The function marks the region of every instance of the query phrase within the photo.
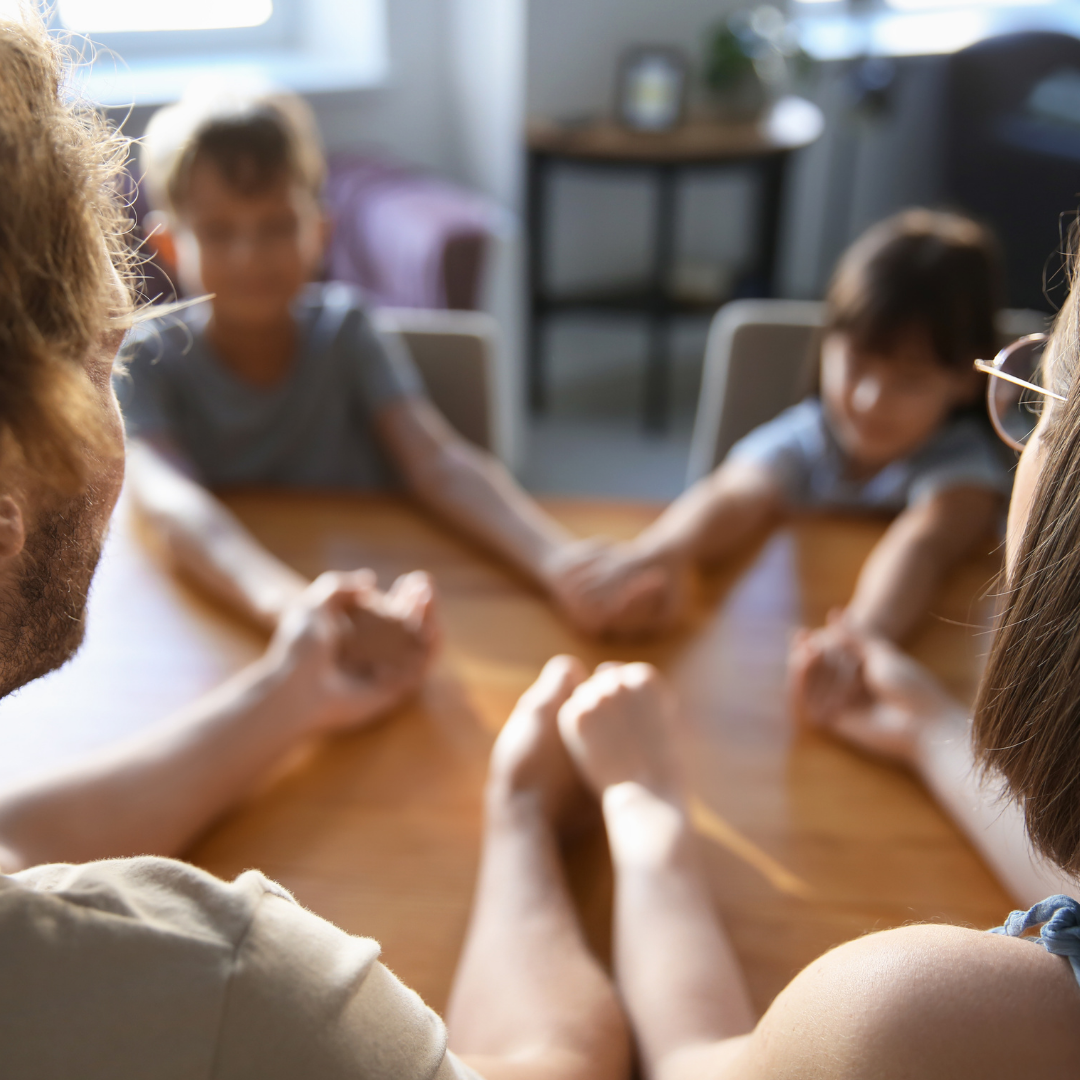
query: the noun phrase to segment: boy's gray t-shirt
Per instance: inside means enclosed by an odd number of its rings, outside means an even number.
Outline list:
[[[207,303],[143,325],[123,349],[127,370],[114,379],[129,437],[166,438],[190,459],[199,479],[209,487],[260,485],[375,490],[398,486],[393,466],[379,444],[372,421],[379,411],[398,399],[424,394],[422,381],[400,340],[380,336],[372,327],[357,291],[339,282],[309,286],[295,304],[299,348],[292,368],[283,381],[267,390],[243,381],[216,358],[202,333],[211,312]]]
[[[748,434],[731,448],[725,461],[762,465],[776,477],[791,508],[803,509],[867,510],[895,513],[952,487],[977,487],[1008,497],[1012,487],[1012,467],[1003,454],[1003,446],[988,425],[969,413],[951,416],[924,446],[908,457],[890,463],[873,476],[859,481],[848,477],[846,457],[830,430],[821,400],[809,397]]]

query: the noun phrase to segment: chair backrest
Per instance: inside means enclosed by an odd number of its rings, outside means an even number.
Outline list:
[[[824,316],[824,304],[817,302],[777,300],[739,300],[725,305],[713,319],[708,335],[701,386],[691,446],[687,478],[688,486],[712,471],[736,441],[804,396],[806,367]]]
[[[687,477],[688,486],[714,470],[737,440],[800,400],[807,393],[809,369],[824,319],[824,304],[819,302],[778,300],[743,300],[726,304],[714,318],[708,334],[700,394],[691,445]],[[1023,309],[1001,311],[998,322],[1000,344],[1047,329],[1048,319],[1044,313]]]
[[[495,415],[496,395],[494,390],[496,326],[490,315],[477,312],[399,308],[377,308],[372,313],[373,322],[381,332],[397,334],[402,338],[423,380],[430,399],[453,427],[470,441],[487,450],[495,450]]]

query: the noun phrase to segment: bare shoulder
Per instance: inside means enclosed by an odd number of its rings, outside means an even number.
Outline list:
[[[780,994],[743,1048],[718,1074],[732,1080],[837,1078],[883,1080],[918,1077],[922,1080],[994,1080],[1034,1075],[1043,1080],[1075,1078],[1080,1054],[1080,990],[1068,962],[1029,942],[951,926],[920,925],[874,934],[839,947],[811,964]]]

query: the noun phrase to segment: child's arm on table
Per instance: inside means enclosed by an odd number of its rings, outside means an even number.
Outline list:
[[[614,629],[627,634],[661,631],[677,623],[684,613],[688,595],[687,581],[691,568],[718,564],[779,519],[785,509],[781,485],[764,465],[746,462],[733,462],[720,467],[680,496],[632,542],[614,546],[602,557],[579,569],[577,587],[600,603],[625,613]],[[658,574],[661,585],[658,605],[632,607],[628,602],[643,573]]]
[[[272,555],[212,493],[187,475],[179,465],[180,455],[167,446],[132,439],[127,452],[127,480],[138,505],[164,539],[176,567],[238,612],[268,631],[275,629],[283,612],[297,599],[309,583],[304,577]]]
[[[604,633],[627,612],[657,605],[664,579],[658,574],[648,571],[632,573],[626,589],[614,607],[581,587],[582,572],[607,558],[610,546],[598,540],[578,540],[541,508],[517,483],[497,459],[462,439],[428,401],[414,397],[397,401],[377,415],[377,429],[415,496],[431,511],[528,575],[550,593],[571,620],[584,631]]]
[[[968,714],[919,663],[888,642],[839,629],[836,636],[860,674],[863,691],[858,702],[847,703],[821,720],[820,726],[871,755],[910,767],[978,850],[1015,899],[1027,907],[1056,892],[1075,892],[1075,883],[1033,851],[1027,839],[1021,809],[1002,795],[998,782],[981,780],[972,754]],[[807,647],[805,638],[792,650],[796,654]]]
[[[800,645],[792,654],[792,704],[797,714],[813,722],[822,722],[840,708],[855,702],[862,690],[858,667],[845,644],[848,632],[901,642],[925,616],[947,572],[981,540],[989,538],[1001,508],[1001,496],[985,488],[956,487],[935,494],[906,509],[891,524],[862,567],[853,596],[846,609],[831,613],[827,626],[801,634]]]
[[[933,494],[903,511],[893,522],[866,560],[860,573],[854,594],[846,609],[844,620],[860,632],[899,642],[911,632],[927,612],[946,573],[982,540],[989,538],[1002,508],[1002,497],[992,490],[975,487],[955,487]]]

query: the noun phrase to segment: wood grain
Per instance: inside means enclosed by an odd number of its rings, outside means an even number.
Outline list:
[[[490,743],[518,695],[550,655],[571,650],[591,665],[605,659],[648,659],[669,672],[682,699],[708,873],[759,1007],[763,1008],[798,969],[834,944],[871,930],[919,920],[948,920],[983,927],[999,922],[1012,904],[977,857],[915,781],[896,769],[873,763],[830,741],[791,729],[784,697],[785,656],[790,633],[803,622],[815,623],[849,595],[859,566],[883,527],[878,521],[819,518],[800,520],[702,586],[699,608],[688,630],[668,640],[632,647],[601,645],[573,633],[531,586],[395,499],[323,495],[243,493],[227,502],[266,545],[304,573],[369,564],[385,586],[397,574],[420,566],[434,573],[440,592],[446,646],[419,700],[376,726],[305,749],[191,850],[190,859],[226,878],[255,865],[282,882],[306,905],[350,931],[379,938],[389,966],[437,1009],[443,1008],[466,922],[478,854],[481,787]],[[92,601],[88,643],[72,664],[0,705],[0,781],[13,779],[106,743],[163,716],[257,653],[260,637],[170,577],[124,505],[120,509]],[[913,647],[959,696],[970,700],[986,638],[971,629],[987,625],[986,605],[978,599],[997,568],[989,553],[958,571]],[[591,836],[571,854],[574,881],[594,942],[603,954],[611,886],[601,836]],[[633,535],[656,511],[649,506],[549,501],[550,509],[579,534]]]

